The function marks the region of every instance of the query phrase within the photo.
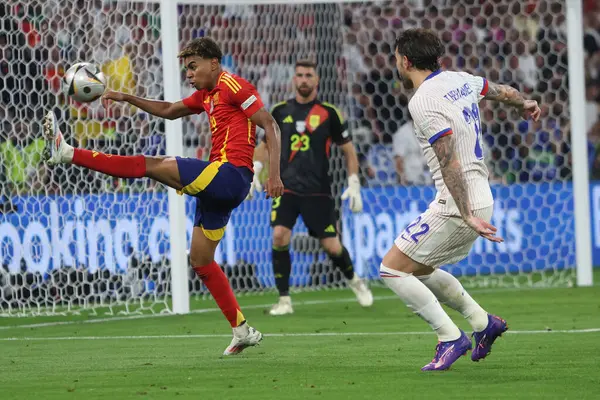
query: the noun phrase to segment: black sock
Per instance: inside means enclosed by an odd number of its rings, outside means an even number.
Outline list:
[[[352,279],[354,275],[354,271],[352,261],[349,254],[348,250],[342,245],[342,253],[337,256],[329,255],[332,261],[334,266],[339,269],[348,280]]]
[[[272,252],[272,261],[276,285],[280,296],[289,296],[289,281],[291,270],[291,262],[289,249],[289,245],[282,247],[273,247]]]

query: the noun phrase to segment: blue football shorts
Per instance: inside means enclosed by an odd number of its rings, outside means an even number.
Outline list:
[[[245,167],[237,167],[229,163],[217,161],[210,162],[192,158],[186,158],[176,157],[181,182],[184,186],[181,192],[196,197],[196,207],[194,221],[194,226],[201,227],[206,236],[211,240],[218,241],[223,237],[226,226],[230,218],[232,210],[239,206],[244,200],[248,194],[253,177],[252,171]]]

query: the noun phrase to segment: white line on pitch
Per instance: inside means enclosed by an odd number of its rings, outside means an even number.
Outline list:
[[[174,316],[175,314],[168,313],[150,314],[142,314],[123,316],[99,318],[84,320],[58,321],[53,322],[18,325],[12,325],[0,326],[0,331],[4,330],[51,327],[56,326],[82,324],[89,324],[107,322],[130,320],[164,317]],[[311,300],[294,302],[294,307],[309,305],[314,305],[340,303],[351,303],[356,301],[355,298],[344,298],[346,299],[324,300]],[[506,292],[521,290],[543,290],[552,288],[531,288],[506,288],[484,289],[472,289],[468,291],[471,293],[483,293]],[[220,308],[203,308],[189,311],[193,314],[199,314],[216,312],[220,312]],[[244,310],[249,309],[265,309],[271,307],[272,303],[267,304],[247,305],[242,307]],[[373,300],[380,301],[397,299],[397,296],[390,295],[388,296],[375,296]]]
[[[189,335],[151,335],[129,336],[83,336],[79,337],[75,336],[65,337],[22,337],[0,338],[0,341],[57,341],[80,340],[127,340],[170,339],[179,339],[226,338],[231,337],[231,334],[193,334]],[[265,337],[327,337],[350,336],[400,336],[423,335],[432,335],[433,331],[415,331],[411,332],[333,332],[313,333],[309,332],[305,333],[281,333],[265,334]],[[524,334],[528,335],[545,334],[567,334],[596,333],[600,332],[600,328],[592,328],[588,329],[558,330],[535,330],[507,331],[506,334]]]
[[[0,330],[4,330],[24,328],[36,328],[78,324],[89,324],[116,321],[130,320],[150,318],[166,317],[178,315],[164,312],[163,314],[151,314],[135,315],[116,317],[110,317],[84,320],[60,321],[22,325],[14,325],[0,326]],[[356,302],[356,298],[344,298],[346,299],[324,300],[314,300],[294,302],[294,306],[316,305],[338,303],[349,303]],[[192,310],[189,313],[196,314],[200,314],[216,312],[220,312],[220,308],[207,308]],[[267,303],[269,304],[247,305],[242,307],[243,310],[252,309],[266,309],[271,307],[274,303]],[[374,300],[379,301],[399,298],[396,296],[375,296]]]

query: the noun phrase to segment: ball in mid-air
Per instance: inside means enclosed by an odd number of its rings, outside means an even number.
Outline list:
[[[76,63],[67,70],[62,80],[63,88],[64,93],[78,102],[91,102],[97,99],[104,93],[106,86],[106,79],[103,73],[96,65],[89,63]]]

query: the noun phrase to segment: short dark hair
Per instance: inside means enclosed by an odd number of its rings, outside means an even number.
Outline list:
[[[221,50],[218,45],[213,39],[206,37],[201,37],[203,38],[198,38],[191,41],[182,49],[178,55],[179,58],[182,58],[194,56],[198,56],[202,58],[207,59],[217,58],[220,64],[223,55]]]
[[[445,50],[445,48],[438,36],[431,30],[420,28],[414,28],[402,32],[397,38],[395,44],[395,48],[399,54],[407,57],[414,67],[420,70],[426,70],[433,71],[441,69],[440,60]]]
[[[316,70],[317,66],[316,62],[313,61],[309,59],[298,59],[295,64],[295,68],[299,67],[312,68]]]

